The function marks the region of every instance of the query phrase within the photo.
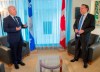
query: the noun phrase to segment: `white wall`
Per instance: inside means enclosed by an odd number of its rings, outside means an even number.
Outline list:
[[[73,0],[72,5],[72,18],[71,31],[71,40],[74,36],[73,25],[75,21],[75,7],[80,7],[82,3],[83,4],[87,4],[91,10],[91,0]]]

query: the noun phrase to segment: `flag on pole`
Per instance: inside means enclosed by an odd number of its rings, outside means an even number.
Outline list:
[[[29,15],[28,19],[29,19],[28,23],[29,27],[28,25],[29,29],[29,46],[31,51],[35,49],[35,44],[33,34],[33,30],[32,17],[32,7],[31,0],[28,0],[28,17]]]
[[[62,0],[62,6],[61,11],[61,15],[60,28],[60,44],[65,50],[66,46],[66,42],[65,33],[66,28],[65,23],[66,25],[65,14],[65,0]]]

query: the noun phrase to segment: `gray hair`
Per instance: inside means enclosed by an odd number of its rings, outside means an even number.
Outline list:
[[[11,11],[9,10],[13,7],[16,7],[12,5],[8,7],[8,11]]]

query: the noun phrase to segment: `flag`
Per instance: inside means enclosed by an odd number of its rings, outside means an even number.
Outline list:
[[[32,7],[31,0],[28,0],[28,17],[29,15],[28,19],[29,19],[28,23],[29,27],[28,25],[29,29],[29,46],[31,51],[35,49],[35,44],[33,34],[33,30],[32,17]]]
[[[66,28],[65,23],[66,25],[65,14],[65,0],[62,0],[61,15],[60,28],[60,44],[65,50],[66,46],[66,42],[65,33]]]

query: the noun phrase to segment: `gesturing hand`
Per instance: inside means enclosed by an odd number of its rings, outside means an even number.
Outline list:
[[[25,26],[25,28],[29,26],[25,25],[27,24],[23,25],[24,28]]]

